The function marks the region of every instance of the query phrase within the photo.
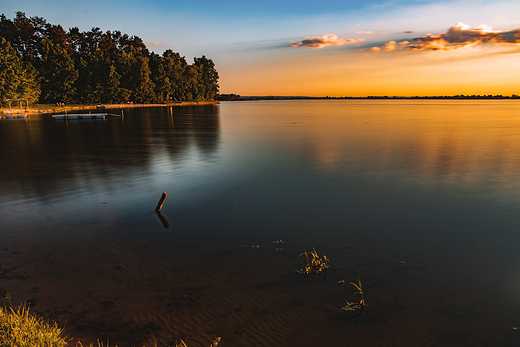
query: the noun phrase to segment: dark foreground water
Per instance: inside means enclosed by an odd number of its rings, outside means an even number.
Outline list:
[[[30,116],[28,120],[0,120],[0,293],[15,305],[29,301],[32,312],[59,323],[75,341],[109,340],[112,346],[172,345],[181,338],[190,346],[208,346],[217,335],[223,337],[220,346],[514,346],[520,345],[520,114],[520,101],[509,101],[337,100],[333,101],[284,101],[224,103],[216,106],[124,110],[125,119],[53,121],[49,116]],[[328,273],[306,277],[296,272],[304,262],[299,253],[314,248],[331,260]],[[350,283],[361,279],[367,304],[361,314],[339,311],[346,301],[360,300]],[[162,209],[163,221],[153,211],[163,191],[169,194]]]

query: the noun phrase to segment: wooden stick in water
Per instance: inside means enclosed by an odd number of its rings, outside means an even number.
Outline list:
[[[155,210],[156,212],[160,211],[162,207],[167,196],[167,194],[163,192],[163,193],[159,202]]]

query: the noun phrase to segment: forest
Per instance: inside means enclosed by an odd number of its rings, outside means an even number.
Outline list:
[[[59,25],[50,24],[42,17],[26,17],[25,13],[17,12],[14,19],[8,19],[3,13],[0,18],[0,101],[8,99],[27,99],[32,102],[45,103],[77,103],[84,104],[107,103],[163,103],[189,101],[210,101],[216,99],[219,90],[218,73],[212,60],[205,57],[195,58],[193,64],[188,64],[185,57],[168,49],[161,55],[149,51],[141,38],[124,34],[119,31],[102,31],[98,27],[85,32],[74,27],[66,31]]]

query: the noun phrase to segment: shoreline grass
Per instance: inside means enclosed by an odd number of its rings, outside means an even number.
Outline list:
[[[64,347],[68,345],[67,340],[69,337],[64,334],[64,330],[58,327],[57,323],[51,323],[41,318],[29,313],[29,308],[26,304],[22,304],[16,310],[10,307],[0,307],[0,347]],[[97,344],[91,342],[85,345],[78,341],[75,347],[109,347],[109,342],[107,341],[106,345],[98,339]],[[182,339],[172,347],[188,347]],[[217,337],[209,347],[216,347],[222,338]],[[158,347],[156,343],[154,347]]]
[[[16,309],[0,307],[0,347],[62,347],[67,345],[63,330],[58,327],[56,323],[50,323],[36,316],[29,314],[29,309],[24,303]]]
[[[81,110],[90,110],[97,109],[101,110],[106,109],[139,108],[148,107],[167,107],[190,106],[198,106],[219,104],[219,101],[201,101],[199,102],[178,102],[163,104],[101,104],[91,105],[75,104],[59,106],[51,104],[33,104],[27,108],[23,107],[19,108],[14,107],[10,108],[4,107],[0,108],[0,114],[6,115],[15,114],[39,114],[58,113]]]

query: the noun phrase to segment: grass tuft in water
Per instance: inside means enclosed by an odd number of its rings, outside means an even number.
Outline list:
[[[310,275],[319,273],[329,268],[328,260],[324,254],[321,258],[313,247],[313,251],[309,252],[305,251],[298,256],[305,255],[306,260],[305,261],[302,268],[299,272],[305,275]]]
[[[354,293],[354,297],[356,295],[360,295],[361,297],[359,302],[352,302],[346,301],[346,304],[340,310],[340,312],[345,311],[352,311],[363,310],[363,309],[365,305],[364,294],[361,282],[359,276],[358,279],[358,284],[354,283],[355,282],[350,282],[350,284],[354,286],[358,291]]]

